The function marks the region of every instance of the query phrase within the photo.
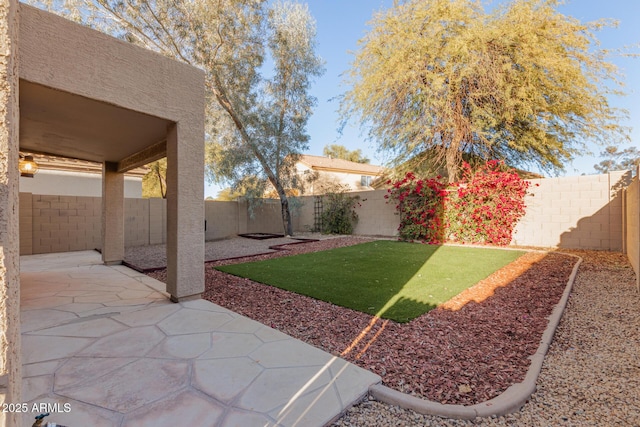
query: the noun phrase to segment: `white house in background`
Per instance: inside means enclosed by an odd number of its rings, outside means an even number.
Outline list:
[[[39,168],[38,172],[32,177],[19,177],[19,191],[32,194],[45,195],[102,197],[102,165],[98,163],[80,160],[59,157],[39,155],[34,154],[33,157]],[[142,179],[147,171],[146,166],[132,170],[124,175],[124,198],[142,198]]]
[[[354,162],[345,160],[319,156],[307,155],[301,155],[299,160],[296,165],[297,170],[300,175],[306,175],[316,172],[318,175],[318,179],[309,185],[306,194],[315,194],[322,193],[324,187],[328,184],[339,184],[348,187],[349,191],[365,191],[374,189],[371,185],[375,179],[381,176],[386,168],[379,166]]]

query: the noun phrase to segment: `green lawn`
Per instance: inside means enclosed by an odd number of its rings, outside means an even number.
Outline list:
[[[391,241],[376,241],[337,249],[255,262],[217,267],[221,271],[367,313],[373,314],[399,322],[407,322],[436,307],[521,256],[524,252],[495,249],[429,245]]]

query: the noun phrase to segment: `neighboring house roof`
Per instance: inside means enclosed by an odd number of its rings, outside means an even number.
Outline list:
[[[308,155],[301,155],[298,162],[303,164],[314,170],[322,171],[341,172],[359,174],[373,175],[377,176],[382,174],[385,168],[381,166],[353,162],[341,159],[336,159],[327,157]]]
[[[38,154],[33,154],[25,152],[20,152],[21,155],[32,155],[41,170],[53,170],[69,172],[73,172],[102,173],[102,164],[94,162],[55,156]],[[149,171],[148,167],[145,166],[133,169],[124,174],[128,176],[132,176],[143,177]]]

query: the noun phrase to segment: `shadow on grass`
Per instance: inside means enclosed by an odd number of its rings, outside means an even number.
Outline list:
[[[325,251],[242,264],[238,264],[216,267],[221,271],[345,307],[373,315],[390,319],[400,322],[406,322],[436,307],[433,303],[402,294],[404,286],[418,276],[420,270],[440,247],[397,242],[379,241]]]
[[[369,314],[403,323],[411,320],[435,308],[522,254],[518,252],[495,249],[428,245],[389,241],[377,241],[337,249],[242,264],[237,264],[218,267],[218,270]]]

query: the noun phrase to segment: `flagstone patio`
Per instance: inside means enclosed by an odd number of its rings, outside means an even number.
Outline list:
[[[378,376],[273,329],[204,300],[170,303],[162,283],[123,266],[104,266],[97,251],[66,253],[21,257],[21,302],[23,369],[23,399],[30,410],[24,414],[23,425],[31,425],[38,411],[31,411],[33,404],[49,404],[53,412],[46,420],[70,427],[89,426],[162,426],[193,425],[216,426],[323,426],[367,393],[369,386],[381,381]]]

